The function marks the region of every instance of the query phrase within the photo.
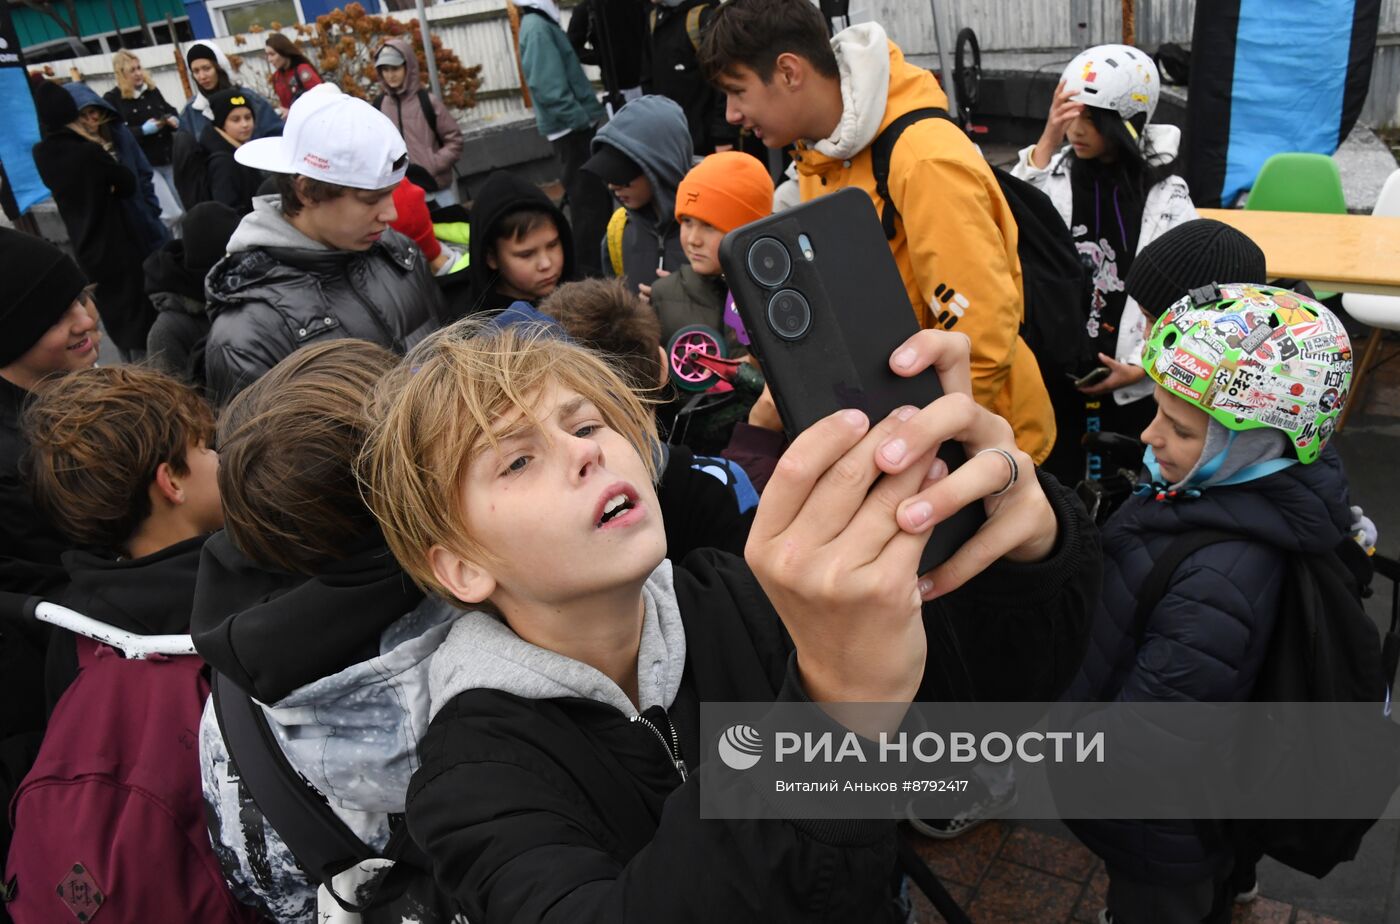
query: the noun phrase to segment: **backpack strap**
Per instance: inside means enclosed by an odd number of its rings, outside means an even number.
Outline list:
[[[378,857],[331,809],[324,799],[297,773],[276,741],[261,706],[223,674],[213,670],[211,688],[215,715],[230,759],[257,807],[302,867],[315,882],[324,886],[346,910],[359,912],[369,905],[355,908],[345,903],[330,887],[335,874],[363,860]]]
[[[972,924],[971,919],[952,897],[938,878],[905,838],[898,837],[897,856],[899,867],[925,895],[947,924]]]
[[[417,94],[418,100],[426,121],[432,131],[436,145],[439,149],[445,144],[436,124],[436,115],[429,91],[425,88],[420,88]]]
[[[709,4],[700,4],[689,10],[686,17],[686,29],[693,51],[698,52],[703,35],[701,19],[705,10],[709,9]]]
[[[623,237],[628,219],[628,214],[625,208],[618,207],[607,222],[606,237],[609,259],[615,276],[621,277],[623,273]]]
[[[1219,530],[1198,530],[1180,534],[1173,540],[1162,554],[1155,559],[1152,570],[1140,586],[1131,631],[1134,650],[1141,648],[1152,613],[1165,594],[1182,562],[1201,549],[1216,543],[1246,538],[1237,534]],[[1109,686],[1114,680],[1110,675],[1096,698],[1100,701],[1106,701],[1111,693]]]
[[[955,122],[946,109],[934,107],[911,110],[898,117],[882,130],[870,146],[873,173],[876,191],[883,202],[881,220],[887,240],[893,240],[896,234],[895,221],[899,213],[891,198],[888,182],[893,150],[904,130],[914,123],[928,119],[940,119]]]
[[[1177,569],[1183,561],[1202,548],[1222,542],[1247,539],[1242,535],[1220,530],[1198,530],[1180,534],[1172,541],[1163,554],[1156,558],[1153,569],[1140,587],[1132,631],[1134,647],[1141,647],[1151,615],[1169,587]]]

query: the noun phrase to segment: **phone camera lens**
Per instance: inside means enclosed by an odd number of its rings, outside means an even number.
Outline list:
[[[749,271],[753,278],[761,284],[770,288],[779,286],[788,278],[791,268],[791,259],[785,246],[775,238],[763,237],[754,242],[749,249],[747,260]]]
[[[788,340],[797,340],[806,335],[811,323],[811,310],[808,301],[797,290],[785,289],[774,294],[768,304],[767,315],[770,326],[779,337]]]

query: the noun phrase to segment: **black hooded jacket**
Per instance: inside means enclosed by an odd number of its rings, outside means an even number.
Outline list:
[[[510,173],[496,172],[489,177],[473,200],[471,212],[470,271],[472,278],[470,303],[463,304],[459,301],[448,307],[454,319],[481,311],[504,309],[519,299],[497,293],[495,289],[500,274],[488,266],[487,255],[492,252],[498,235],[498,224],[510,213],[526,208],[547,212],[553,217],[559,232],[565,260],[561,283],[576,279],[572,230],[562,211],[535,185]]]
[[[77,612],[121,630],[140,635],[182,635],[188,633],[200,552],[208,536],[197,536],[138,559],[126,559],[111,553],[102,554],[86,551],[68,551],[62,557],[70,582],[56,602]],[[46,683],[50,710],[77,675],[77,658],[73,635],[65,630],[56,630],[50,645],[46,673]]]
[[[331,564],[315,577],[269,570],[243,556],[224,532],[217,533],[207,542],[200,565],[190,629],[198,652],[211,665],[260,702],[275,703],[299,687],[377,655],[382,631],[416,607],[424,596],[402,570],[377,534],[349,559]]]
[[[895,873],[895,822],[701,819],[700,787],[721,784],[699,735],[700,703],[803,700],[790,637],[742,559],[703,549],[674,569],[676,599],[686,638],[685,670],[670,708],[652,707],[673,728],[676,749],[692,772],[683,782],[671,754],[645,727],[606,703],[580,698],[531,699],[488,687],[467,688],[442,704],[419,747],[422,765],[411,781],[407,807],[409,830],[432,860],[435,878],[476,924],[502,922],[861,921],[890,920],[889,888]],[[1034,564],[997,563],[963,587],[924,608],[930,646],[920,701],[962,700],[1045,701],[1057,698],[1078,666],[1100,577],[1099,552],[1092,526],[1068,489],[1041,477],[1059,524],[1060,540],[1048,560]]]

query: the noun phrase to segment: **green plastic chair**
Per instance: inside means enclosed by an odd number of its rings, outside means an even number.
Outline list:
[[[1261,169],[1245,204],[1245,210],[1283,211],[1330,214],[1345,214],[1347,210],[1339,172],[1335,161],[1330,156],[1314,153],[1293,152],[1276,154],[1269,157]],[[1319,291],[1314,294],[1320,299],[1331,298],[1336,293]]]
[[[1344,214],[1347,209],[1338,169],[1332,157],[1314,153],[1279,153],[1268,158],[1261,169],[1246,202],[1246,210],[1283,211],[1334,214]]]

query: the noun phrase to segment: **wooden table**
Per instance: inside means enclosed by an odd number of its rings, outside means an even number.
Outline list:
[[[1295,278],[1304,280],[1315,290],[1400,296],[1400,217],[1257,211],[1230,209],[1199,209],[1200,217],[1218,220],[1235,227],[1255,241],[1265,253],[1270,278]]]

